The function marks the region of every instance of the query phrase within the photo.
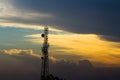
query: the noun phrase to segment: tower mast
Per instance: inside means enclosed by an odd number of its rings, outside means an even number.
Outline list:
[[[48,50],[49,46],[48,39],[48,27],[44,27],[44,33],[40,36],[44,38],[44,41],[41,49],[42,53],[42,58],[41,56],[42,61],[41,68],[41,80],[46,80],[46,79],[49,74],[49,59]]]

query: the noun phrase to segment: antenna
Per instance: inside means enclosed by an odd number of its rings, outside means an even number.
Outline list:
[[[41,46],[42,55],[41,60],[42,58],[41,71],[41,80],[46,80],[47,78],[48,75],[49,77],[49,59],[48,50],[49,46],[48,39],[48,27],[44,27],[44,33],[42,34],[41,35],[42,38],[44,38],[44,41],[42,47]]]

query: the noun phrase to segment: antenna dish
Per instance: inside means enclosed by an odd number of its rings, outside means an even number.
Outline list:
[[[41,34],[41,37],[45,37],[45,35],[43,34]]]

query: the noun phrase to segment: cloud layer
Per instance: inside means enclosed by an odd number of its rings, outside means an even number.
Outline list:
[[[40,80],[40,69],[41,62],[40,58],[35,57],[30,54],[28,54],[29,50],[21,50],[13,49],[11,50],[0,50],[0,66],[1,64],[0,71],[0,79],[5,80],[11,79],[12,80],[30,80]],[[120,69],[118,68],[94,68],[91,63],[87,60],[81,60],[76,64],[77,63],[72,63],[68,61],[62,60],[61,60],[54,63],[50,61],[50,73],[61,78],[65,78],[69,80],[77,80],[81,79],[88,80],[88,79],[93,80],[102,80],[106,79],[111,80],[118,80],[120,79],[119,77]],[[14,53],[13,54],[13,55],[10,54]],[[16,51],[16,55],[15,53]],[[22,57],[21,55],[22,53]],[[24,53],[24,57],[23,55]]]
[[[120,52],[119,43],[116,42],[104,41],[99,38],[100,37],[94,34],[84,35],[86,34],[60,34],[54,35],[56,34],[50,34],[49,36],[50,50],[50,54],[56,56],[58,58],[66,59],[69,60],[74,61],[82,59],[86,59],[91,61],[96,66],[101,66],[96,63],[101,63],[102,66],[106,66],[106,65],[110,66],[114,65],[115,67],[116,65],[120,66],[120,62],[119,64],[120,59],[114,56],[110,56],[113,55],[118,55],[118,56],[120,55],[119,52]],[[31,42],[35,44],[40,44],[39,40],[42,39],[38,36],[41,34],[34,34],[30,35],[26,35],[26,37],[25,35],[26,41]],[[73,56],[72,58],[70,57]],[[105,65],[102,65],[103,64]]]
[[[61,0],[59,1],[55,0],[51,1],[47,0],[43,1],[35,0],[26,0],[22,1],[18,0],[6,0],[5,2],[4,0],[5,7],[2,7],[2,11],[6,13],[4,16],[1,17],[1,21],[5,23],[18,23],[36,25],[48,25],[53,26],[56,28],[65,30],[77,33],[96,34],[101,35],[105,35],[103,38],[114,41],[119,41],[119,36],[120,28],[119,30],[120,22],[120,15],[119,17],[120,12],[120,8],[119,1],[113,0],[107,1],[109,0],[83,0],[68,0],[70,1],[65,0]],[[106,36],[115,36],[111,38],[106,38]],[[9,12],[9,16],[7,13],[7,12]],[[9,4],[9,5],[6,5],[6,3]],[[13,7],[10,7],[8,6],[12,6]],[[6,16],[8,17],[5,17]]]
[[[120,30],[119,25],[120,27],[120,21],[119,23],[120,15],[119,17],[120,11],[119,9],[120,7],[118,3],[120,2],[118,1],[110,0],[112,1],[104,0],[105,1],[97,0],[98,1],[92,0],[93,1],[85,0],[74,0],[76,1],[71,0],[67,1],[68,0],[61,0],[57,1],[55,0],[51,1],[47,0],[43,1],[35,0],[26,0],[22,1],[18,0],[11,0],[10,3],[17,9],[22,11],[24,11],[20,13],[27,14],[28,14],[26,17],[24,15],[20,17],[24,17],[22,18],[17,18],[13,17],[9,19],[11,19],[11,22],[20,22],[30,24],[39,24],[37,25],[43,24],[59,26],[58,28],[74,32],[81,33],[93,33],[103,35],[116,36],[120,36],[119,34]],[[35,17],[35,15],[29,16],[29,14],[38,14],[39,17]],[[51,15],[53,16],[49,17],[45,18],[46,14]],[[40,14],[42,14],[43,18],[41,18]],[[31,19],[26,19],[27,16]],[[35,18],[32,18],[33,17]]]

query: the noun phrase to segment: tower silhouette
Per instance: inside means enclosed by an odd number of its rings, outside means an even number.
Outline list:
[[[48,50],[49,46],[48,39],[48,27],[44,27],[44,33],[42,34],[41,35],[42,38],[43,36],[44,40],[42,47],[41,46],[42,55],[41,60],[42,58],[41,71],[41,80],[46,80],[47,78],[48,75],[49,77],[49,61]]]

